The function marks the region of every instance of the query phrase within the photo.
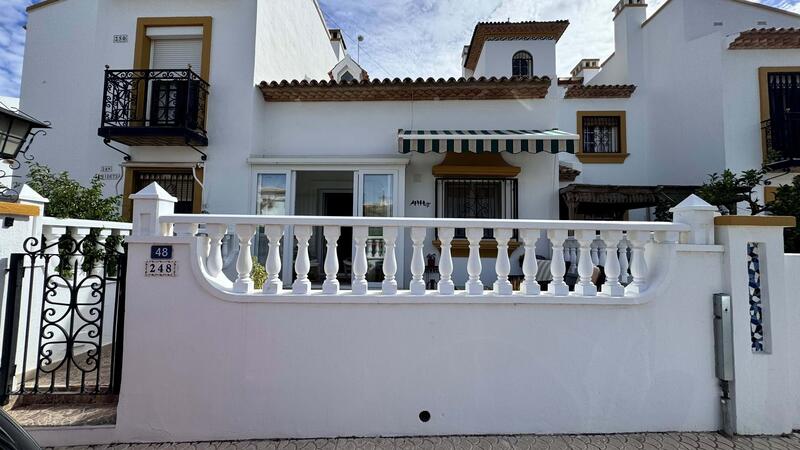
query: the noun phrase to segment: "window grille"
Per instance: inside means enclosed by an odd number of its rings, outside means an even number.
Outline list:
[[[194,212],[194,186],[195,182],[192,173],[147,172],[140,172],[135,172],[134,189],[135,193],[154,182],[156,182],[170,194],[177,198],[177,202],[175,205],[175,212],[181,214],[190,214]]]
[[[620,117],[612,116],[589,116],[583,118],[583,153],[621,153],[620,143]]]
[[[473,178],[438,178],[436,182],[436,218],[508,219],[518,219],[518,184],[516,179],[504,178],[489,179]],[[465,229],[456,229],[455,238],[466,238]],[[493,229],[485,229],[484,234],[484,239],[493,239]]]
[[[533,59],[530,53],[523,51],[519,51],[513,55],[512,62],[512,75],[519,77],[531,77],[533,73]]]

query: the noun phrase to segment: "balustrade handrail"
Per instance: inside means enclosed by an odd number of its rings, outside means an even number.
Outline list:
[[[104,221],[66,218],[66,219],[50,217],[42,217],[42,226],[64,227],[85,228],[90,228],[111,230],[132,231],[132,223],[109,221]]]
[[[161,224],[209,224],[232,225],[278,225],[289,226],[296,225],[321,226],[413,227],[436,228],[446,227],[453,228],[498,228],[552,230],[634,231],[667,232],[689,232],[692,228],[686,224],[666,222],[604,221],[573,221],[526,219],[467,219],[445,218],[419,218],[397,217],[387,218],[365,217],[317,216],[279,216],[177,214],[160,216]]]

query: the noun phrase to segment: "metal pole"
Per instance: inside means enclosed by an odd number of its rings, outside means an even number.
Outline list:
[[[8,405],[10,394],[13,390],[13,380],[16,368],[15,362],[16,358],[17,337],[19,324],[19,313],[22,291],[22,282],[24,274],[24,254],[12,254],[10,259],[8,285],[4,315],[4,332],[2,340],[2,354],[0,354],[0,378],[3,390],[0,394],[0,404]]]

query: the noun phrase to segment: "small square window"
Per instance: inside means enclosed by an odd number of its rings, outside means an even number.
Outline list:
[[[620,130],[621,124],[620,117],[616,116],[591,116],[583,118],[583,153],[621,153],[620,136]]]

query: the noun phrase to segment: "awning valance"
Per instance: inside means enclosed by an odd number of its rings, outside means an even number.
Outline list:
[[[399,130],[398,139],[400,153],[497,153],[506,152],[515,154],[524,152],[535,153],[547,152],[552,153],[566,152],[575,153],[576,141],[580,140],[578,135],[558,130]]]

